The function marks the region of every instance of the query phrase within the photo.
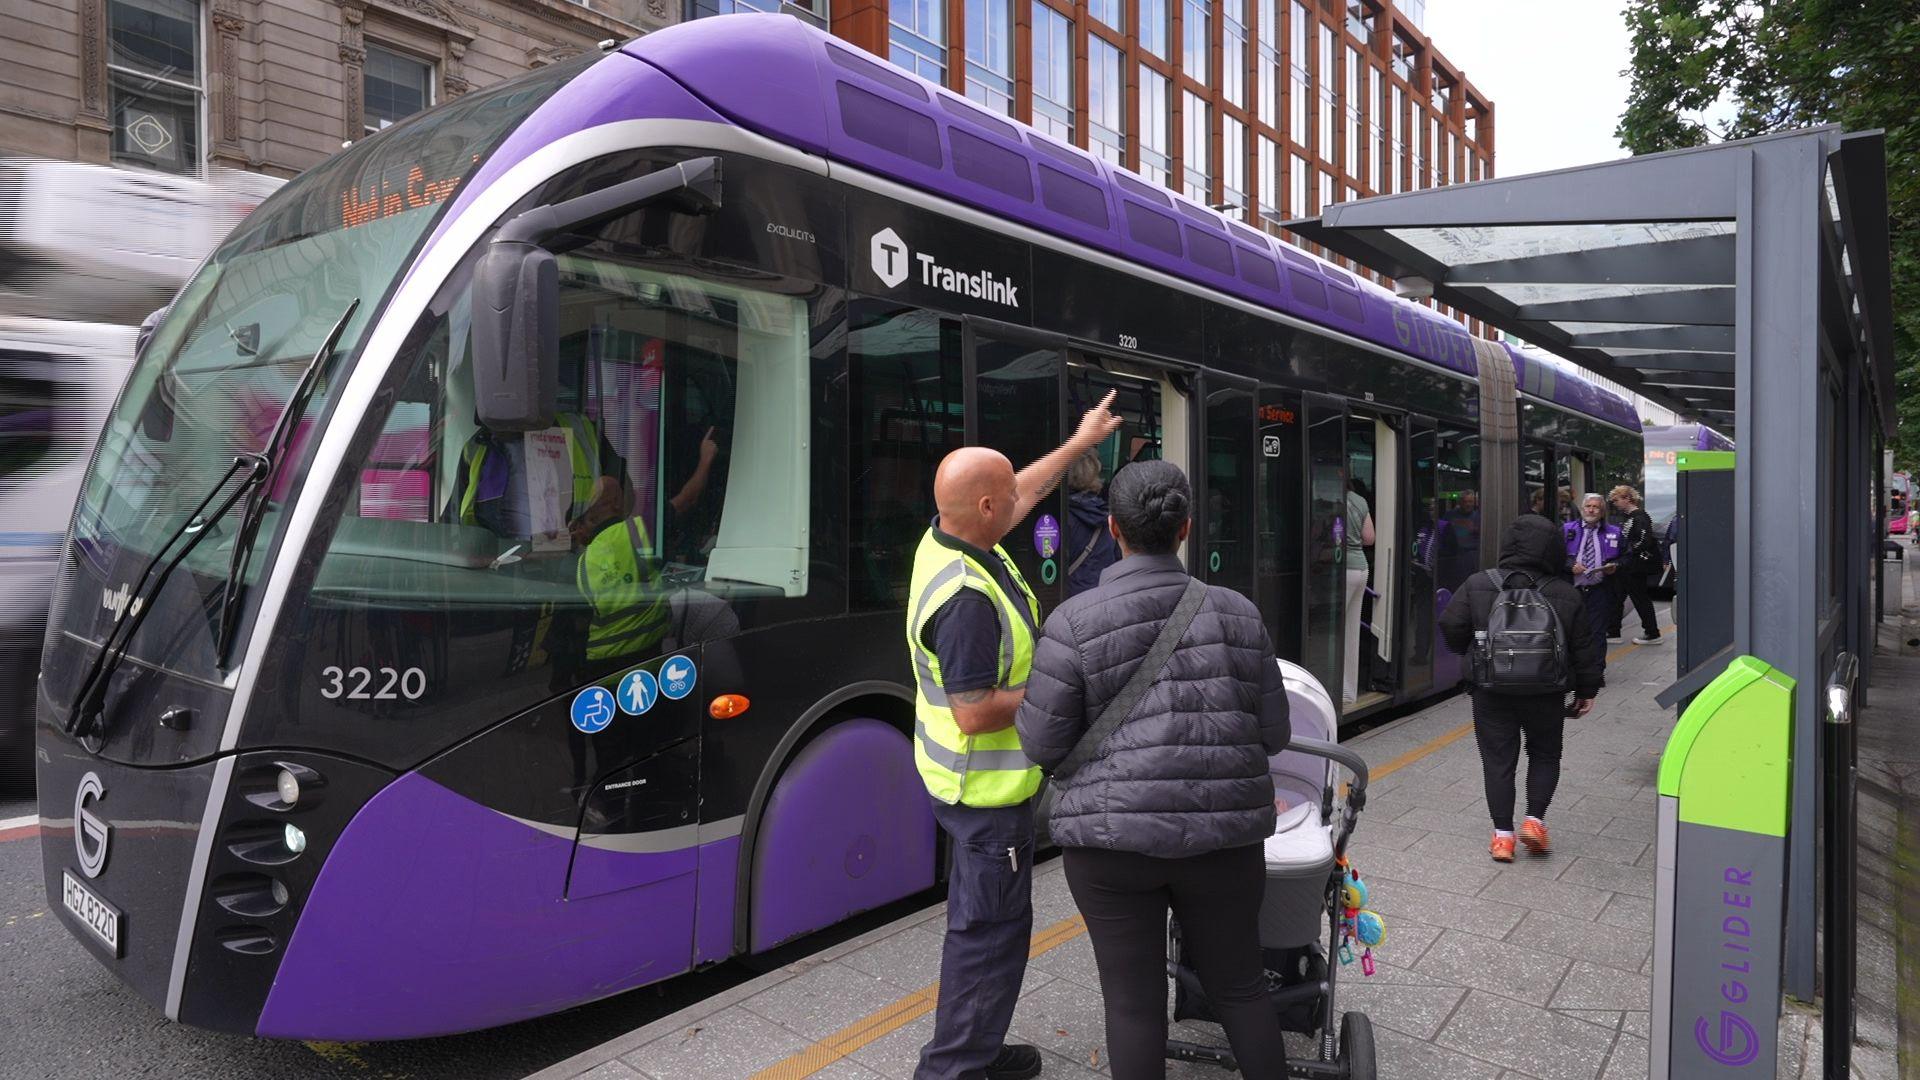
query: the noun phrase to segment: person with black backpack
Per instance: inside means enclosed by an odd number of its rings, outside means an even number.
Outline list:
[[[1528,759],[1525,818],[1516,835],[1532,856],[1546,856],[1552,848],[1544,818],[1558,783],[1565,719],[1587,715],[1601,687],[1605,663],[1605,641],[1597,636],[1586,614],[1584,599],[1568,578],[1567,554],[1559,525],[1531,513],[1514,520],[1503,539],[1498,569],[1472,574],[1454,594],[1439,622],[1447,648],[1468,658],[1476,739],[1482,759],[1486,796],[1494,831],[1488,850],[1495,861],[1512,862],[1515,850],[1515,775],[1523,739]]]

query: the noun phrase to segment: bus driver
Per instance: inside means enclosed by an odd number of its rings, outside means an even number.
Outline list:
[[[1109,410],[1118,393],[1112,391],[1087,413],[1068,442],[1016,474],[1006,456],[985,447],[965,447],[947,455],[936,470],[934,492],[938,515],[921,541],[914,560],[906,636],[916,681],[916,765],[932,799],[934,816],[951,840],[948,914],[933,1039],[923,1048],[916,1077],[925,1080],[986,1076],[990,1080],[1024,1080],[1041,1072],[1041,1056],[1033,1046],[1004,1044],[1026,967],[1032,922],[1031,865],[1034,843],[1034,800],[1041,774],[1023,754],[1013,725],[1030,669],[1041,615],[1036,598],[999,543],[1053,490],[1070,464],[1105,441],[1123,422]]]

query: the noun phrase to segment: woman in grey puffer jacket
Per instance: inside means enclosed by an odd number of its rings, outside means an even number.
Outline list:
[[[1058,784],[1049,830],[1063,852],[1068,883],[1086,920],[1102,982],[1109,1056],[1115,1080],[1165,1077],[1165,932],[1168,907],[1179,917],[1194,966],[1225,1027],[1243,1076],[1278,1079],[1286,1070],[1279,1019],[1268,1002],[1257,925],[1265,875],[1261,843],[1273,830],[1276,809],[1267,758],[1285,749],[1290,731],[1284,685],[1259,610],[1230,588],[1209,587],[1199,610],[1158,679],[1085,765]],[[1110,485],[1111,527],[1124,557],[1101,574],[1099,587],[1062,603],[1046,621],[1016,725],[1026,755],[1044,768],[1058,767],[1141,665],[1190,580],[1175,551],[1190,531],[1191,490],[1180,468],[1164,461],[1126,466]]]

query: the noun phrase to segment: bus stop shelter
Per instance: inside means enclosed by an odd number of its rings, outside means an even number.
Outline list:
[[[1817,844],[1822,799],[1847,783],[1845,762],[1830,760],[1820,737],[1831,686],[1853,696],[1855,673],[1864,689],[1873,648],[1873,573],[1882,532],[1875,466],[1896,422],[1884,136],[1823,127],[1563,170],[1373,198],[1326,207],[1321,217],[1288,223],[1290,231],[1398,280],[1402,292],[1443,302],[1727,433],[1737,441],[1732,521],[1686,523],[1722,531],[1734,565],[1731,643],[1679,677],[1660,699],[1666,706],[1690,698],[1741,655],[1759,656],[1806,688],[1795,703],[1782,989],[1792,998],[1814,1000],[1820,919],[1817,856],[1846,859],[1845,845]],[[1830,1002],[1852,976],[1820,965]],[[1847,916],[1827,911],[1829,937]]]

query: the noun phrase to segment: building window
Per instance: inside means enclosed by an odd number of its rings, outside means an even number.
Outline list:
[[[1259,190],[1257,198],[1259,214],[1263,218],[1273,221],[1282,220],[1282,193],[1280,183],[1280,150],[1272,140],[1262,135],[1257,138],[1257,159]]]
[[[1097,37],[1089,36],[1088,48],[1089,146],[1095,153],[1116,165],[1123,165],[1125,148],[1125,108],[1124,57],[1120,49]]]
[[[1337,121],[1335,54],[1335,33],[1332,27],[1321,24],[1320,29],[1320,48],[1318,82],[1320,105],[1318,154],[1322,160],[1330,163],[1336,160],[1335,126]]]
[[[1296,0],[1292,5],[1290,24],[1290,49],[1288,57],[1290,80],[1290,122],[1286,134],[1301,147],[1309,145],[1311,96],[1308,68],[1310,23],[1311,16],[1306,6]]]
[[[1073,129],[1073,60],[1071,44],[1072,27],[1068,17],[1044,5],[1036,4],[1034,8],[1033,43],[1033,127],[1061,140],[1071,142]]]
[[[1318,212],[1322,213],[1337,200],[1337,187],[1333,173],[1321,169],[1319,173],[1319,197]]]
[[[1309,180],[1309,162],[1306,157],[1296,154],[1291,156],[1288,199],[1290,217],[1294,219],[1306,218],[1309,212],[1308,206]]]
[[[1170,107],[1167,78],[1143,66],[1139,71],[1140,85],[1140,159],[1139,174],[1162,187],[1167,184],[1171,168],[1170,147]]]
[[[1366,4],[1357,0],[1353,0],[1347,6],[1347,28],[1349,33],[1363,42],[1371,41],[1377,16]]]
[[[1238,119],[1222,115],[1222,167],[1223,187],[1222,202],[1231,206],[1229,213],[1235,216],[1243,216],[1247,205],[1247,162],[1245,126]]]
[[[947,62],[946,37],[946,10],[944,0],[898,0],[890,8],[890,60],[898,66],[936,83],[944,83]]]
[[[1367,70],[1358,51],[1350,47],[1346,51],[1347,72],[1345,105],[1347,121],[1346,131],[1345,168],[1348,176],[1359,176],[1360,170],[1361,148],[1364,144],[1361,107]]]
[[[1247,31],[1245,24],[1245,0],[1226,0],[1222,7],[1223,47],[1221,86],[1223,96],[1227,104],[1243,110],[1246,106]]]
[[[363,76],[363,110],[365,134],[372,134],[433,105],[433,64],[369,43],[366,48],[366,58]]]
[[[1444,170],[1442,163],[1443,150],[1442,135],[1442,120],[1436,115],[1429,120],[1429,140],[1427,145],[1430,174],[1428,186],[1437,186],[1442,183]]]
[[[113,123],[112,158],[116,162],[176,173],[198,173],[203,146],[204,71],[202,61],[201,13],[197,0],[109,0],[107,12],[110,47],[108,66]]]
[[[1269,127],[1277,127],[1279,123],[1279,84],[1280,54],[1278,49],[1279,35],[1279,0],[1259,0],[1259,23],[1256,28],[1257,45],[1256,66],[1256,91],[1258,95],[1257,111],[1260,122]]]
[[[1209,142],[1210,124],[1209,109],[1205,99],[1187,90],[1184,94],[1184,192],[1190,198],[1204,203],[1209,200],[1211,185],[1211,161]]]
[[[1009,0],[969,0],[966,6],[967,22],[967,93],[969,97],[1005,115],[1011,115],[1013,110],[1012,23]]]
[[[1413,81],[1419,53],[1418,45],[1396,34],[1393,41],[1392,52],[1392,66],[1395,73],[1402,79],[1409,83]]]
[[[1391,105],[1387,125],[1390,148],[1390,165],[1385,181],[1381,186],[1382,192],[1393,192],[1400,189],[1402,168],[1406,158],[1405,133],[1406,129],[1405,112],[1405,89],[1396,84],[1391,88]]]
[[[1160,59],[1168,59],[1171,19],[1170,0],[1139,0],[1139,41],[1143,48]]]
[[[1089,0],[1089,13],[1096,19],[1111,29],[1125,32],[1124,9],[1122,0]]]
[[[1184,74],[1190,79],[1202,84],[1208,83],[1210,70],[1209,61],[1210,41],[1209,0],[1184,0],[1183,39],[1183,58]]]

